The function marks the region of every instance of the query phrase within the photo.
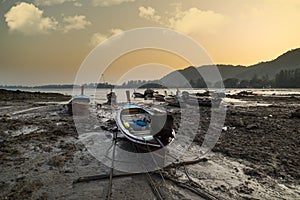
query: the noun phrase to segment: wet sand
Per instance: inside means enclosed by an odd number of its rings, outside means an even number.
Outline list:
[[[203,161],[190,165],[167,168],[162,172],[165,177],[165,182],[161,180],[159,175],[154,176],[155,181],[159,184],[165,199],[201,199],[198,195],[187,188],[198,189],[210,195],[210,199],[300,199],[300,174],[299,170],[300,156],[300,119],[291,114],[300,108],[300,99],[296,96],[289,97],[263,96],[244,96],[232,95],[231,98],[249,102],[249,105],[264,105],[269,104],[269,106],[241,106],[237,103],[228,104],[225,124],[220,138],[213,150]],[[81,176],[109,173],[109,168],[94,158],[80,141],[74,124],[73,117],[62,113],[65,109],[62,103],[68,101],[71,97],[58,94],[15,92],[0,90],[0,199],[104,199],[107,192],[108,180],[102,180],[72,184]],[[113,179],[112,199],[156,199],[144,175],[126,177]],[[199,146],[202,142],[210,121],[210,108],[200,107],[201,116],[199,132],[189,149],[181,160],[190,160],[197,157]],[[90,131],[110,133],[115,125],[114,117],[109,108],[104,106],[98,113],[100,126],[90,127]],[[175,129],[180,129],[180,111],[172,108],[168,108],[175,118]],[[192,114],[189,121],[193,122]],[[181,185],[189,186],[184,189]]]

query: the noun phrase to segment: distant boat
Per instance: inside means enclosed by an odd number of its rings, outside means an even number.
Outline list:
[[[144,97],[145,101],[147,99],[152,99],[154,96],[154,90],[148,88],[148,90],[147,88],[144,92]]]
[[[78,104],[89,104],[90,102],[90,98],[88,96],[82,95],[78,95],[80,96],[76,96],[71,100],[74,105],[75,103]]]
[[[209,91],[204,91],[206,92],[200,93],[199,92],[194,95],[201,97],[206,96],[206,97],[209,96],[210,96],[210,95]]]
[[[212,106],[212,100],[208,98],[200,98],[194,97],[190,97],[188,98],[183,100],[186,104],[195,106],[199,106],[210,107]]]
[[[144,98],[145,100],[148,99],[152,99],[154,96],[154,92],[153,90],[148,88],[148,90],[147,88],[144,92],[144,94],[137,92],[134,91],[133,93],[133,97],[136,98]]]
[[[198,96],[192,95],[191,95],[187,92],[183,92],[181,97],[183,101],[184,102],[189,105],[195,106],[199,106],[210,107],[212,106],[212,100],[210,98],[204,97],[200,97],[197,95]]]
[[[81,89],[81,94],[77,96],[76,96],[71,100],[74,105],[74,103],[79,104],[83,104],[85,105],[90,103],[90,98],[88,96],[84,95],[84,87],[82,84]]]
[[[253,92],[254,91],[249,91],[243,90],[245,91],[242,91],[236,94],[239,96],[245,96],[254,95]]]
[[[165,96],[164,99],[166,103],[170,106],[177,107],[184,107],[185,105],[185,104],[180,97],[174,96]]]
[[[173,123],[173,117],[165,113],[161,113],[157,114],[142,108],[142,107],[132,104],[127,104],[121,109],[119,111],[117,115],[117,125],[119,129],[127,139],[134,143],[141,145],[150,147],[155,148],[161,148],[168,145],[173,141],[175,136],[175,132],[173,128],[172,129]]]
[[[85,87],[81,86],[81,95],[76,96],[70,100],[70,102],[68,104],[68,110],[69,114],[76,114],[74,115],[86,114],[88,113],[89,103],[90,103],[90,99],[89,97],[84,95],[84,88]]]
[[[158,94],[156,91],[154,94],[154,99],[157,101],[163,102],[166,100],[164,98],[165,96],[161,94]]]
[[[136,98],[144,98],[145,97],[144,94],[137,92],[133,92],[133,97]]]

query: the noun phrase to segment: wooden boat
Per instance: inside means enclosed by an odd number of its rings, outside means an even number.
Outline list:
[[[90,99],[89,97],[84,95],[84,88],[85,87],[81,86],[81,95],[76,96],[69,101],[67,105],[68,110],[67,112],[72,115],[84,115],[88,114],[89,105],[90,101]]]
[[[196,96],[201,97],[206,97],[210,96],[210,95],[209,91],[204,91],[206,92],[200,93],[199,92],[195,94]]]
[[[82,95],[78,95],[80,96],[76,96],[71,100],[74,105],[75,103],[78,104],[83,104],[85,105],[90,103],[90,98],[88,96]]]
[[[154,94],[154,90],[148,88],[148,90],[147,88],[144,92],[144,98],[145,100],[150,99],[152,99]]]
[[[144,98],[145,97],[144,94],[137,92],[133,92],[133,97],[136,98]]]
[[[84,95],[84,86],[81,86],[81,95],[76,96],[70,101],[74,104],[83,105],[88,105],[90,102],[90,98],[88,96]]]
[[[166,101],[169,106],[178,107],[185,106],[184,102],[181,100],[181,98],[174,96],[166,96],[164,97],[165,103]]]
[[[164,102],[165,101],[164,97],[166,96],[156,93],[154,93],[154,99],[157,101]]]
[[[199,106],[210,107],[212,106],[212,102],[211,99],[207,98],[198,98],[196,97],[192,98],[194,97],[190,97],[186,99],[184,99],[184,102],[189,105]]]
[[[90,99],[90,98],[84,95],[80,95],[75,97],[69,102],[69,110],[71,110],[71,113],[75,115],[84,115],[88,114]]]
[[[169,144],[174,140],[175,134],[173,127],[172,129],[173,123],[173,117],[164,113],[154,114],[154,113],[144,109],[138,105],[128,104],[118,111],[116,122],[119,129],[127,139],[137,144],[154,148],[161,148]]]
[[[189,105],[196,106],[200,106],[211,107],[212,105],[212,100],[210,98],[197,96],[198,95],[194,96],[196,95],[191,95],[187,92],[183,92],[181,97],[184,102]]]

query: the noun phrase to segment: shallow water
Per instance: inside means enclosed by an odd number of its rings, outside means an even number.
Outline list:
[[[35,107],[22,110],[17,111],[12,113],[12,115],[15,115],[23,113],[30,111],[37,110],[45,107],[43,106],[38,106],[40,107]]]
[[[40,129],[39,128],[39,127],[32,125],[28,125],[30,126],[24,126],[20,129],[12,132],[11,135],[11,136],[15,137],[20,135],[24,135],[32,133]]]
[[[231,98],[224,98],[224,102],[228,105],[237,106],[243,107],[254,106],[269,106],[273,104],[267,103],[259,103],[256,101],[249,101],[237,99]]]
[[[287,89],[283,88],[275,89],[277,88],[263,89],[241,88],[232,88],[228,89],[225,89],[226,94],[236,94],[242,91],[252,91],[254,94],[268,96],[289,96],[294,94],[299,95],[300,95],[300,90],[299,88]],[[85,91],[85,95],[89,96],[92,100],[99,102],[106,102],[106,96],[110,91],[110,89],[96,89],[86,88]],[[67,95],[79,95],[81,91],[80,88],[76,89],[73,92],[73,89],[23,89],[23,88],[19,90],[38,92],[36,91],[43,92],[50,92],[59,93]],[[146,90],[144,89],[129,89],[118,88],[114,89],[115,94],[116,92],[118,102],[125,102],[127,101],[126,96],[126,90],[130,90],[131,95],[134,91],[142,93]],[[179,90],[182,91],[180,92],[187,91],[190,93],[197,93],[197,92],[201,93],[207,91],[203,89],[187,89],[183,88]],[[176,94],[176,89],[153,89],[163,95],[165,90],[169,94]],[[132,101],[135,102],[144,101],[141,99],[135,99],[131,98]],[[213,88],[212,91],[214,91]]]

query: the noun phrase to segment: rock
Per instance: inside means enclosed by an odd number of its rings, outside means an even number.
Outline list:
[[[258,125],[256,124],[250,124],[245,127],[249,130],[252,129],[257,129],[258,127]]]
[[[255,190],[254,189],[249,187],[249,186],[246,185],[248,184],[241,184],[236,187],[234,188],[236,189],[238,193],[251,194],[253,194],[251,193]]]
[[[7,113],[8,114],[4,114],[4,117],[11,118],[11,115]]]
[[[239,169],[236,167],[234,168],[235,172],[239,172]]]
[[[297,110],[291,113],[291,117],[294,118],[300,118],[300,109]]]
[[[238,119],[234,120],[231,124],[231,126],[236,127],[245,127],[245,121],[244,123],[243,119],[239,118],[241,119]]]
[[[227,192],[228,190],[228,189],[225,185],[222,185],[215,187],[214,190],[223,192]]]
[[[246,126],[245,125],[244,121],[241,119],[240,118],[239,125],[242,127]]]
[[[244,174],[252,177],[262,177],[261,173],[254,169],[248,168],[243,168],[243,170]]]
[[[66,158],[64,156],[58,155],[56,155],[51,158],[49,160],[47,164],[50,166],[57,167],[62,166],[64,163]]]
[[[16,181],[24,180],[25,178],[25,176],[21,174],[17,176]]]
[[[68,167],[64,167],[66,168],[63,168],[62,172],[65,173],[74,173],[74,170]]]

